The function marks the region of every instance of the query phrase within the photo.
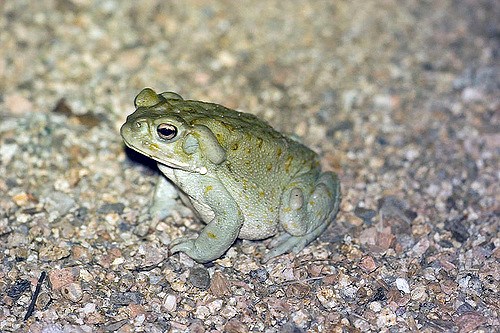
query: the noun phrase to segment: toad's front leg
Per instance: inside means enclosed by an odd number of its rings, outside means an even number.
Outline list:
[[[243,224],[244,220],[243,215],[234,199],[231,196],[222,183],[215,178],[190,173],[189,180],[184,179],[184,172],[180,173],[176,171],[174,182],[179,184],[184,190],[192,204],[193,208],[197,210],[198,214],[207,224],[196,239],[187,239],[183,238],[177,239],[172,242],[171,249],[171,253],[183,252],[196,261],[202,263],[208,262],[216,259],[222,256],[235,241]],[[184,182],[184,180],[188,181],[191,186]]]

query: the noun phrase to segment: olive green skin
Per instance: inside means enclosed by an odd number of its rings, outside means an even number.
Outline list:
[[[135,99],[136,110],[121,128],[121,134],[126,145],[136,151],[157,161],[159,169],[169,181],[162,177],[157,186],[151,211],[154,216],[165,217],[174,208],[176,196],[172,184],[183,201],[207,224],[196,239],[179,238],[171,243],[171,253],[182,251],[198,262],[209,262],[222,256],[237,238],[256,240],[270,237],[282,232],[276,246],[263,257],[264,261],[283,253],[292,251],[297,253],[324,231],[337,213],[340,200],[340,182],[333,172],[321,172],[317,154],[302,144],[276,131],[265,122],[250,114],[236,111],[217,104],[182,99],[179,95],[169,92],[158,94],[146,87]]]

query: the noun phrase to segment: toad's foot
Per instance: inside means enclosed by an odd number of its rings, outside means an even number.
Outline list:
[[[211,260],[205,257],[203,252],[201,248],[196,247],[195,240],[182,237],[174,240],[171,244],[170,252],[173,254],[179,252],[183,252],[194,260],[198,262],[206,262]]]
[[[326,228],[329,224],[322,224],[317,228],[310,233],[302,236],[293,236],[287,233],[285,233],[279,237],[276,241],[276,245],[264,256],[262,261],[265,263],[271,259],[282,254],[291,252],[296,253],[300,252],[304,248],[321,234]]]
[[[190,239],[183,237],[175,239],[171,244],[170,251],[173,254],[179,252],[183,252],[194,260],[199,263],[204,263],[212,261],[222,256],[227,249],[226,245],[221,249],[216,249],[211,246],[212,244],[208,242],[201,242],[196,239]]]
[[[288,252],[298,253],[314,240],[327,228],[331,221],[333,221],[338,211],[339,205],[339,201],[337,201],[333,209],[329,215],[327,219],[327,223],[320,224],[317,228],[313,230],[309,233],[302,236],[293,236],[285,232],[281,235],[273,242],[272,249],[264,256],[262,260],[264,263],[275,257]]]

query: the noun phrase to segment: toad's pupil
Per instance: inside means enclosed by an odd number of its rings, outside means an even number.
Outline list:
[[[170,124],[160,124],[157,128],[158,136],[159,134],[160,138],[167,140],[169,140],[175,137],[177,133],[177,128],[174,126]]]

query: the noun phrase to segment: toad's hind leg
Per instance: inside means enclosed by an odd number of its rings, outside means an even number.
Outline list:
[[[275,247],[264,257],[264,262],[271,258],[290,251],[296,253],[300,251],[323,232],[334,218],[338,210],[340,199],[340,183],[336,174],[329,172],[321,174],[313,187],[307,185],[307,175],[303,176],[291,182],[291,184],[283,193],[279,219],[282,226],[286,233],[279,238]]]

